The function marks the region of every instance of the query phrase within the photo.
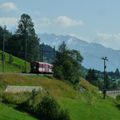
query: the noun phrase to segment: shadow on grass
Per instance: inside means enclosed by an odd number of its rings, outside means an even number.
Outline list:
[[[120,103],[117,103],[116,106],[118,109],[119,111],[120,109]]]
[[[29,110],[28,107],[27,108],[26,103],[24,103],[17,105],[15,108],[16,110],[20,110],[19,111],[28,113],[29,115],[39,120],[40,120],[40,118],[38,114],[37,115],[36,111],[32,110],[29,106]]]

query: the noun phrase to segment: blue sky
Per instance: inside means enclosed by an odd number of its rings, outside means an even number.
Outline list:
[[[6,24],[8,29],[12,31],[17,27],[17,22],[19,21],[21,13],[26,13],[30,15],[35,25],[36,32],[38,33],[42,33],[46,32],[49,33],[62,34],[67,35],[67,34],[75,36],[80,38],[83,40],[90,42],[94,42],[99,43],[107,47],[110,47],[114,49],[120,49],[120,0],[0,0],[0,25],[2,25]]]

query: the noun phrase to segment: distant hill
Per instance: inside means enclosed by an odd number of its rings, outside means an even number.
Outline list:
[[[111,71],[115,71],[116,68],[119,68],[120,70],[120,51],[118,50],[114,50],[110,48],[107,48],[99,44],[93,43],[89,43],[72,36],[67,35],[63,36],[65,35],[59,35],[51,34],[43,33],[45,34],[40,34],[41,41],[47,44],[53,46],[51,47],[55,46],[57,50],[58,46],[63,42],[61,41],[65,41],[69,48],[79,50],[84,58],[83,63],[83,65],[87,68],[95,68],[95,69],[103,71],[103,61],[101,59],[102,57],[107,56],[109,60],[108,64],[107,62],[108,70]]]

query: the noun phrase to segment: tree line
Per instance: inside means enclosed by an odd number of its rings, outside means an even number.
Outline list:
[[[34,24],[31,18],[28,14],[22,14],[18,23],[18,26],[15,32],[15,33],[12,34],[11,32],[4,28],[0,26],[0,49],[3,49],[3,41],[4,43],[5,51],[11,54],[26,60],[30,62],[30,61],[39,60],[40,58],[40,39],[37,35],[34,28]]]
[[[105,77],[105,86],[106,90],[109,90],[120,89],[120,73],[118,68],[114,71],[110,72],[106,72]],[[88,69],[86,75],[85,74],[85,79],[91,83],[92,84],[98,87],[102,90],[104,85],[104,72],[103,72],[93,69],[89,68],[91,69]]]
[[[22,14],[18,23],[18,26],[15,32],[16,33],[11,33],[10,31],[6,29],[1,26],[0,27],[0,48],[2,51],[3,47],[3,41],[4,43],[4,47],[6,52],[10,53],[10,54],[18,57],[24,59],[29,62],[34,61],[43,61],[47,62],[52,63],[55,56],[55,49],[48,45],[46,45],[43,43],[40,44],[40,39],[36,33],[34,28],[34,24],[31,18],[28,14]]]

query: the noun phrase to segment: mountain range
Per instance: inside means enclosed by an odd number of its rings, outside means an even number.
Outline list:
[[[58,35],[54,34],[42,33],[43,34],[39,34],[39,35],[41,42],[45,42],[44,43],[49,45],[53,47],[55,46],[56,49],[58,49],[58,47],[64,40],[66,43],[68,48],[71,49],[75,49],[79,51],[80,51],[80,52],[84,59],[82,63],[84,67],[89,68],[93,68],[97,70],[103,71],[104,68],[103,63],[102,57],[106,57],[105,56],[108,58],[108,62],[106,63],[107,67],[107,70],[110,71],[115,71],[117,67],[119,70],[120,68],[120,50],[114,50],[111,48],[107,48],[100,44],[94,43],[89,43],[80,39],[79,38],[68,35]]]

